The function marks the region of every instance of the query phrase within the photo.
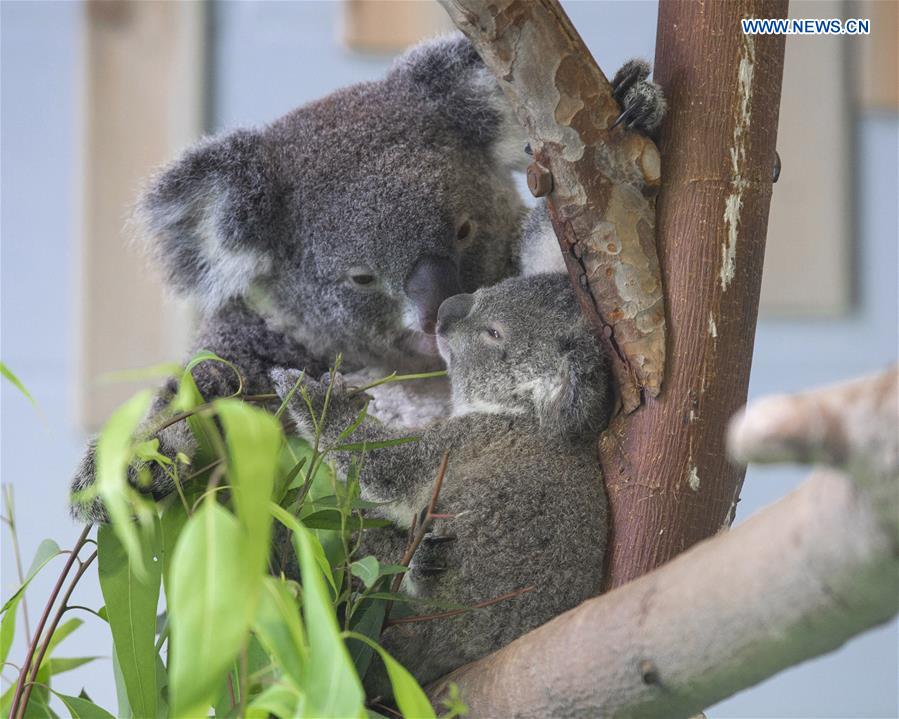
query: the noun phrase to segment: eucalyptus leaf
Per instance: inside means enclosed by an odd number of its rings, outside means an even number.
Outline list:
[[[135,395],[116,410],[102,428],[96,444],[96,489],[110,517],[111,525],[128,555],[135,573],[143,577],[148,568],[144,566],[140,540],[134,523],[128,497],[131,491],[127,478],[128,466],[132,458],[132,437],[146,414],[152,400],[152,390],[145,390]]]
[[[246,719],[269,719],[270,714],[282,719],[292,719],[298,716],[302,716],[302,694],[294,687],[285,683],[278,683],[268,687],[250,702],[246,715]]]
[[[378,449],[387,448],[413,442],[419,441],[421,437],[413,436],[386,440],[340,444],[329,449],[329,451],[341,451],[364,452]]]
[[[229,454],[229,476],[233,489],[233,497],[237,515],[246,533],[245,555],[250,563],[247,569],[248,579],[258,591],[261,587],[261,581],[271,549],[271,517],[269,506],[272,497],[282,437],[280,424],[270,415],[239,400],[221,400],[214,404],[225,430]]]
[[[297,535],[303,528],[299,521],[288,512],[278,505],[271,503],[269,509],[273,516],[287,528],[292,532],[292,537],[296,550],[298,558],[299,556],[299,547]],[[312,542],[310,547],[316,562],[333,592],[333,598],[337,597],[339,593],[332,571],[331,566],[326,557],[324,551],[318,542]]]
[[[345,719],[355,717],[364,717],[364,692],[346,646],[340,634],[330,596],[322,577],[313,547],[318,542],[305,527],[299,526],[295,534],[303,584],[303,613],[310,649],[310,662],[301,688],[306,698],[304,715],[309,717]]]
[[[21,593],[17,593],[10,601],[7,609],[0,623],[0,665],[6,662],[14,637],[15,633],[18,605],[22,597]]]
[[[423,690],[411,674],[385,650],[373,640],[364,635],[356,633],[348,633],[349,637],[356,639],[368,645],[378,653],[385,665],[391,684],[395,701],[405,719],[435,719],[435,713]]]
[[[211,499],[206,499],[202,506],[187,522],[176,545],[172,564],[170,601],[168,606],[171,624],[169,677],[171,712],[176,717],[205,715],[220,686],[245,640],[255,609],[258,592],[254,586],[258,578],[247,576],[246,536],[237,519]]]
[[[93,656],[89,657],[52,658],[44,662],[47,666],[49,675],[52,676],[69,671],[77,668],[97,659],[98,657]]]
[[[377,640],[381,634],[387,606],[385,601],[379,600],[365,600],[362,605],[353,616],[352,628],[354,632],[364,635]],[[374,651],[371,646],[361,641],[349,639],[347,643],[355,666],[360,677],[364,677],[368,670]]]
[[[53,693],[64,703],[70,714],[71,719],[116,719],[110,713],[90,701],[80,697],[69,696],[55,692]]]
[[[281,669],[298,687],[301,683],[305,668],[309,659],[309,649],[301,621],[299,609],[295,600],[284,583],[272,577],[266,577],[262,597],[258,607],[253,627],[258,638],[272,655]]]
[[[161,581],[161,564],[157,557],[159,530],[154,533],[154,541],[143,543],[139,548],[141,552],[140,563],[146,569],[139,575],[133,557],[127,553],[117,534],[106,525],[98,531],[99,579],[105,602],[106,612],[116,651],[116,655],[124,681],[131,710],[136,717],[154,719],[157,708],[155,646],[156,615]]]
[[[379,563],[376,557],[370,555],[350,563],[350,569],[351,573],[362,581],[367,588],[372,588],[380,575],[379,568]]]
[[[338,531],[345,529],[352,531],[362,528],[367,529],[391,526],[391,522],[385,519],[361,518],[355,515],[348,516],[344,519],[340,511],[335,509],[323,509],[301,518],[304,526],[310,529],[320,529]]]
[[[40,543],[22,584],[10,598],[4,604],[0,613],[5,613],[13,602],[17,600],[40,570],[55,557],[62,553],[62,551],[56,542],[50,539],[44,539]]]
[[[0,374],[16,387],[20,392],[32,405],[35,409],[39,409],[36,401],[21,381],[9,368],[5,363],[0,362]]]

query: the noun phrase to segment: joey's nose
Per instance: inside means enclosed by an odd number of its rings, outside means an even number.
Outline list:
[[[420,331],[434,335],[437,321],[438,311],[444,300],[462,291],[456,265],[451,259],[432,256],[425,256],[414,266],[405,283],[406,294],[414,304],[418,318]]]
[[[440,306],[437,318],[437,335],[443,335],[458,321],[465,318],[469,314],[474,302],[474,296],[471,294],[458,294],[445,300]]]

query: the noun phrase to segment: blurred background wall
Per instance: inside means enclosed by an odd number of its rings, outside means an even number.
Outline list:
[[[178,359],[191,323],[190,309],[164,298],[151,267],[126,239],[131,233],[126,220],[141,179],[200,133],[267,121],[343,85],[382,76],[397,48],[442,26],[442,17],[429,2],[384,4],[348,2],[91,3],[65,2],[3,2],[0,6],[2,81],[0,221],[0,352],[41,404],[40,416],[7,383],[2,385],[0,464],[3,483],[13,486],[25,565],[44,536],[69,545],[78,532],[66,513],[67,485],[88,433],[131,388],[96,384],[102,372]],[[750,396],[794,390],[882,368],[897,357],[897,179],[896,36],[894,3],[792,2],[797,17],[871,17],[876,36],[788,38],[779,148],[784,170],[774,192],[762,311],[754,357]],[[710,709],[709,717],[896,717],[899,638],[896,622],[855,639],[838,652],[802,665]],[[656,2],[564,2],[573,21],[608,75],[631,56],[654,57]],[[803,470],[785,468],[749,469],[736,521],[790,491],[803,478]],[[107,659],[58,677],[58,688],[76,695],[83,686],[105,707],[116,707]],[[109,637],[89,614],[84,625],[58,653],[71,656],[110,655]],[[2,597],[17,586],[11,543],[5,531],[2,540]],[[30,590],[32,622],[49,590],[53,567]],[[101,606],[100,590],[87,581],[79,589],[81,605]],[[10,657],[24,656],[21,630]]]

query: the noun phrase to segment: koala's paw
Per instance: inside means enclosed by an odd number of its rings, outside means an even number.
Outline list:
[[[667,102],[659,85],[648,79],[650,71],[649,63],[641,59],[633,59],[624,64],[615,75],[612,81],[613,96],[622,107],[622,113],[616,120],[612,127],[622,124],[629,128],[636,128],[650,135],[659,127],[667,109]]]
[[[301,370],[277,368],[271,371],[270,375],[275,391],[283,401],[293,392],[288,402],[287,408],[299,434],[308,439],[315,436],[315,423],[321,418],[329,388],[330,392],[326,422],[329,426],[349,425],[355,418],[369,400],[369,396],[360,392],[354,392],[348,387],[344,378],[340,373],[325,373],[319,381],[306,376]],[[304,397],[304,393],[309,400],[308,405]],[[310,412],[310,404],[315,417]]]
[[[441,576],[452,566],[449,556],[451,548],[457,539],[455,535],[429,532],[422,540],[410,563],[409,570],[413,579],[417,580]]]
[[[98,497],[87,498],[83,496],[94,483],[96,474],[95,463],[96,444],[92,440],[80,463],[72,481],[70,497],[70,512],[74,520],[81,522],[103,524],[109,522],[109,517],[103,504]]]

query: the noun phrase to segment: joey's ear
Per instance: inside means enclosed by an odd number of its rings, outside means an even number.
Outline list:
[[[525,151],[528,139],[492,73],[488,70],[472,45],[460,32],[426,41],[412,48],[399,58],[392,69],[390,80],[407,83],[424,94],[427,100],[435,106],[452,129],[470,145],[488,149],[496,162],[507,168],[523,172],[531,160]]]
[[[272,262],[276,242],[283,239],[286,219],[284,193],[275,156],[260,132],[241,130],[202,140],[153,179],[140,201],[138,212],[154,254],[165,271],[169,284],[178,291],[196,297],[207,308],[214,308],[230,298],[244,294],[255,277],[267,271]]]
[[[610,374],[606,358],[587,329],[583,327],[579,333],[564,336],[559,339],[560,360],[555,373],[548,377],[534,397],[541,428],[558,435],[568,437],[600,431],[607,425],[614,401]]]

